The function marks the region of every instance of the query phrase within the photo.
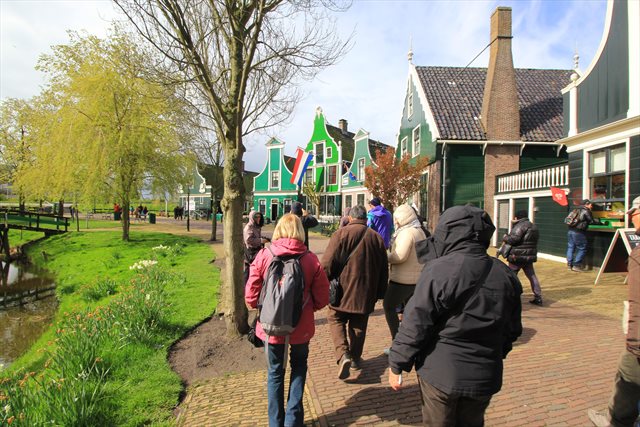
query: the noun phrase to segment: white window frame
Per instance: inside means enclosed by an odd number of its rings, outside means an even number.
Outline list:
[[[421,125],[417,125],[412,131],[412,147],[413,157],[419,156],[420,152],[421,139],[420,130]],[[416,140],[416,136],[417,134],[417,138]]]
[[[263,198],[264,199],[258,199],[258,212],[260,212],[263,216],[266,215],[266,202],[267,200]]]
[[[330,159],[332,156],[332,147],[326,147],[326,158],[324,159]]]
[[[309,167],[305,172],[304,179],[304,183],[311,183],[311,185],[314,181],[314,171],[312,167]]]
[[[271,171],[270,182],[270,188],[279,188],[280,180],[280,176],[279,171]],[[276,181],[274,186],[274,177]]]
[[[412,82],[410,79],[409,83],[407,97],[407,118],[412,118],[414,108],[413,101],[413,97]]]
[[[360,194],[356,194],[356,204],[359,205],[364,206],[365,202],[365,193],[358,193]],[[362,203],[359,203],[360,198],[362,201]]]
[[[357,180],[361,182],[363,182],[365,178],[366,159],[363,157],[358,159],[358,173]]]
[[[351,208],[353,205],[353,196],[350,194],[346,195],[345,196],[345,208]]]
[[[400,147],[401,151],[401,158],[403,158],[407,153],[408,155],[408,146],[407,148],[408,142],[408,137],[405,136],[405,137],[401,139]]]

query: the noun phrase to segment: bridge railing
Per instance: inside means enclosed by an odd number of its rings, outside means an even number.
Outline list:
[[[13,228],[47,232],[48,231],[67,232],[69,225],[69,218],[62,216],[50,214],[25,211],[10,209],[4,209],[0,211],[0,217],[6,227]]]

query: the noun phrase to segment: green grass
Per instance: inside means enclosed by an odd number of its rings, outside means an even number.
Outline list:
[[[28,242],[39,239],[44,237],[44,233],[40,232],[36,232],[24,230],[19,230],[9,229],[9,243],[11,247],[21,246]]]
[[[99,231],[88,233],[68,233],[37,242],[28,250],[33,263],[55,273],[60,304],[54,325],[36,343],[29,352],[15,362],[3,374],[15,377],[22,370],[44,373],[42,378],[54,378],[79,366],[89,366],[98,355],[102,366],[108,367],[107,374],[97,368],[83,384],[99,384],[103,397],[99,402],[98,416],[93,422],[106,418],[113,425],[169,424],[173,422],[172,412],[182,388],[180,380],[167,363],[167,349],[188,330],[213,313],[217,302],[219,272],[208,263],[213,255],[208,245],[191,238],[158,233],[134,233],[130,242],[123,242],[118,232]],[[159,275],[149,279],[129,267],[142,260],[157,260]],[[96,314],[110,319],[97,322],[100,333],[83,338],[83,332],[95,323]],[[33,411],[48,411],[47,406],[39,402]],[[75,393],[69,378],[62,388],[69,387],[68,393]],[[35,375],[32,389],[39,389]],[[163,250],[151,249],[161,245],[167,248]],[[82,372],[77,373],[77,378],[86,377]],[[56,356],[56,350],[66,354]],[[40,402],[40,395],[32,401]]]

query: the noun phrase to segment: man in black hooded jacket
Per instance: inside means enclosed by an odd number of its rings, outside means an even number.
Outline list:
[[[416,369],[422,397],[422,413],[424,426],[483,426],[484,414],[492,396],[501,389],[503,374],[503,360],[512,348],[512,343],[522,334],[520,297],[523,289],[514,273],[504,263],[486,254],[490,239],[495,230],[489,215],[481,209],[470,206],[454,206],[442,214],[432,237],[418,244],[419,261],[426,263],[413,295],[404,312],[404,317],[389,354],[389,384],[396,391],[402,387],[401,374]]]

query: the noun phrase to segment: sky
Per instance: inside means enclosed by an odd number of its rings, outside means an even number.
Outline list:
[[[395,146],[402,112],[409,68],[407,53],[411,49],[413,53],[413,64],[421,66],[467,66],[489,43],[490,16],[497,6],[512,7],[513,35],[512,49],[515,68],[573,69],[575,51],[580,55],[579,69],[586,71],[596,53],[602,37],[606,12],[606,0],[475,0],[471,1],[455,0],[444,1],[426,0],[354,0],[348,11],[335,14],[337,28],[343,39],[353,33],[353,47],[339,63],[321,72],[313,81],[305,82],[302,88],[305,95],[286,125],[253,135],[244,141],[248,150],[245,156],[246,170],[261,171],[265,165],[266,142],[273,136],[286,143],[285,154],[293,156],[297,146],[304,147],[310,140],[316,107],[321,107],[329,123],[337,126],[339,119],[347,119],[350,132],[362,129],[370,133],[370,138]],[[34,69],[40,54],[50,53],[50,46],[68,43],[67,30],[82,30],[104,38],[112,19],[122,19],[109,0],[0,0],[0,98],[29,98],[39,93],[45,77]],[[471,63],[470,67],[487,67],[488,49]]]

